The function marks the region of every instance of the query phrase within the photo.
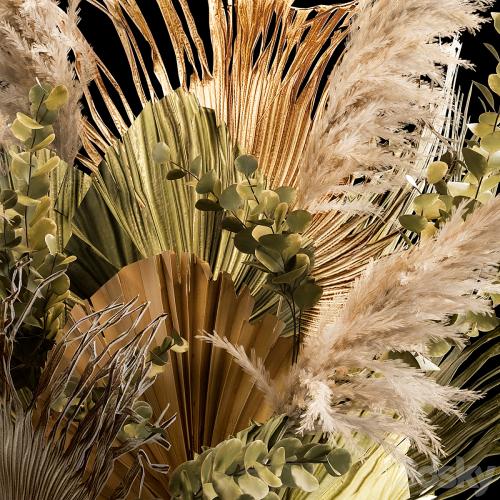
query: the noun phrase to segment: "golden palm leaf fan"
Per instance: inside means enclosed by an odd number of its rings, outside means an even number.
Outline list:
[[[103,144],[110,145],[115,138],[108,127],[113,122],[121,136],[134,121],[133,102],[138,98],[142,108],[150,101],[164,96],[176,88],[176,79],[180,87],[193,93],[204,106],[214,109],[218,120],[227,124],[231,137],[244,149],[261,158],[264,172],[275,185],[290,183],[294,178],[311,125],[314,103],[324,98],[324,80],[328,63],[348,33],[349,20],[357,2],[351,1],[339,5],[298,8],[292,6],[293,0],[240,0],[236,1],[208,0],[196,3],[196,15],[207,24],[199,27],[194,18],[195,11],[183,0],[177,8],[173,0],[159,0],[147,3],[136,0],[88,0],[111,20],[123,46],[134,87],[125,92],[100,58],[96,57],[98,94],[105,102],[106,114],[97,113],[92,95],[87,91],[93,123],[88,123],[85,135],[87,151],[94,166],[98,165]],[[173,48],[173,57],[167,58],[166,47],[159,41],[166,31]],[[118,98],[115,102],[109,90],[112,86]],[[204,38],[201,34],[208,31],[210,35]]]
[[[173,354],[154,384],[144,394],[144,398],[152,407],[156,417],[167,407],[178,416],[167,432],[167,439],[173,445],[168,453],[156,446],[146,449],[147,455],[156,463],[166,463],[174,468],[202,451],[202,446],[213,446],[245,427],[254,419],[263,420],[270,415],[262,396],[252,380],[234,363],[229,355],[195,338],[205,331],[215,331],[249,351],[255,349],[255,355],[266,361],[274,375],[289,363],[291,345],[287,339],[278,339],[284,325],[275,316],[267,315],[255,322],[249,322],[255,304],[248,288],[244,287],[236,294],[232,280],[225,272],[214,279],[207,263],[185,253],[178,256],[171,251],[133,263],[123,268],[88,300],[97,309],[113,301],[127,302],[137,297],[140,302],[150,302],[149,307],[136,327],[140,329],[154,316],[167,316],[155,339],[160,345],[164,337],[178,334],[190,344],[186,353]],[[162,499],[167,495],[166,479],[148,476],[145,487]],[[106,337],[101,339],[103,348],[114,340],[113,330],[108,328]],[[76,321],[85,311],[77,306],[72,314]],[[114,475],[118,476],[123,472],[118,465]]]

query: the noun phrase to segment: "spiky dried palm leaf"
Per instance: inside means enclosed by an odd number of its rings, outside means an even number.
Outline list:
[[[429,417],[432,424],[438,427],[442,445],[446,452],[442,465],[437,472],[433,470],[428,458],[414,450],[409,455],[414,459],[422,476],[422,481],[412,485],[412,495],[416,497],[444,489],[436,498],[443,499],[450,498],[468,493],[473,495],[486,488],[500,478],[498,468],[483,466],[499,454],[498,443],[500,436],[500,415],[498,411],[500,400],[498,393],[500,366],[498,362],[500,329],[496,329],[482,335],[463,351],[453,350],[439,364],[440,370],[433,373],[433,378],[440,384],[466,388],[481,392],[484,398],[474,403],[463,403],[458,407],[466,417],[465,421],[461,421],[456,418],[434,410]],[[457,481],[457,477],[462,477],[462,481]]]
[[[10,363],[17,332],[37,296],[36,291],[32,301],[25,309],[16,315],[15,306],[16,299],[23,286],[22,268],[30,263],[28,259],[18,263],[12,279],[12,293],[1,302],[2,324],[0,335],[1,358],[0,395],[0,434],[2,441],[0,452],[0,488],[4,500],[16,500],[23,498],[46,500],[56,498],[76,500],[94,500],[104,488],[116,460],[125,453],[132,457],[129,471],[117,482],[107,499],[124,498],[148,457],[140,449],[146,442],[155,442],[168,448],[164,434],[173,419],[163,421],[163,414],[145,436],[119,437],[125,423],[140,421],[134,406],[154,380],[150,375],[149,347],[164,318],[160,316],[138,330],[134,329],[147,308],[147,304],[137,305],[132,301],[123,304],[115,303],[81,318],[67,329],[50,354],[34,394],[16,391],[10,373]],[[116,332],[115,341],[96,353],[95,346],[112,329]],[[57,273],[41,282],[37,291],[48,285],[61,274]],[[82,367],[82,359],[87,361]]]
[[[275,317],[267,315],[257,322],[250,323],[254,300],[246,287],[236,294],[230,276],[221,273],[215,281],[207,263],[187,254],[177,256],[170,251],[126,266],[91,297],[90,302],[96,308],[115,300],[127,302],[135,297],[151,304],[135,328],[139,331],[155,316],[166,316],[166,320],[159,328],[156,337],[157,343],[176,332],[189,342],[189,352],[172,356],[153,385],[144,392],[143,397],[152,407],[155,415],[159,415],[167,405],[178,417],[167,431],[167,437],[172,446],[170,451],[161,450],[155,445],[144,449],[159,463],[165,463],[174,468],[202,451],[202,446],[214,446],[227,437],[248,426],[252,419],[266,419],[270,414],[270,409],[263,404],[263,397],[249,377],[243,376],[231,356],[195,338],[204,331],[217,331],[248,350],[254,349],[256,356],[264,360],[274,374],[287,364],[291,345],[288,339],[278,339],[284,325]],[[156,497],[167,497],[167,481],[152,474],[147,477],[144,489]],[[107,329],[106,335],[95,342],[97,355],[115,341],[119,331],[111,327]],[[83,311],[79,306],[72,311],[73,319],[78,320]],[[118,464],[113,477],[119,477],[121,469]]]
[[[215,109],[214,121],[226,124],[231,138],[246,151],[257,155],[272,184],[297,184],[297,173],[315,116],[314,103],[324,106],[326,91],[321,82],[327,71],[327,63],[335,58],[347,33],[357,2],[306,9],[294,8],[289,0],[275,2],[242,0],[228,5],[221,1],[207,1],[210,43],[199,36],[197,26],[186,1],[177,10],[171,1],[155,2],[148,9],[162,17],[174,49],[180,85],[195,95],[200,103]],[[137,198],[120,207],[119,224],[136,219],[144,204],[152,206],[164,203],[156,187],[145,192],[153,198],[145,201],[138,179],[151,175],[152,168],[150,151],[140,151],[163,134],[156,132],[147,111],[134,122],[133,97],[125,93],[101,60],[96,58],[99,71],[96,81],[98,94],[86,93],[92,119],[88,124],[84,135],[89,167],[95,170],[103,158],[118,158],[110,168],[129,171]],[[351,203],[346,214],[343,200],[335,205],[335,211],[317,214],[309,234],[318,246],[316,277],[325,290],[324,302],[345,294],[350,284],[372,257],[376,257],[394,241],[396,217],[408,201],[409,193],[404,189],[391,195],[379,195],[371,200],[387,211],[385,215],[360,215]],[[134,0],[118,1],[90,0],[113,22],[124,48],[139,102],[144,106],[150,99],[154,101],[172,89],[171,79],[162,58],[164,51],[138,2]],[[101,257],[109,261],[100,267],[107,278],[124,263],[156,253],[158,249],[194,252],[212,265],[215,273],[224,270],[231,272],[238,285],[243,275],[240,260],[212,223],[202,224],[202,238],[196,241],[197,228],[193,225],[193,234],[172,232],[164,242],[150,229],[140,233],[141,221],[131,237],[115,230],[120,250],[112,255],[101,250]],[[441,106],[436,107],[432,127],[441,132],[452,98],[451,90],[456,68],[452,63],[441,91]],[[429,158],[435,152],[438,141],[428,128],[424,130],[418,148],[418,158]],[[270,294],[260,293],[257,298],[256,314],[269,309]],[[103,213],[115,202],[101,190],[96,204]],[[262,281],[245,271],[245,278],[254,292],[259,289]],[[176,188],[177,206],[187,207],[189,199]],[[121,146],[111,130],[111,123],[130,145]],[[106,178],[107,189],[115,180],[103,172],[106,167],[101,165],[99,175]],[[223,176],[231,177],[230,153]],[[89,215],[84,225],[93,229],[94,217]],[[478,21],[475,16],[461,18],[465,24]],[[151,57],[140,50],[144,43],[151,49]],[[150,244],[155,250],[144,253],[142,244]],[[427,160],[420,160],[415,169],[422,171]],[[114,223],[110,223],[106,233],[113,234]],[[213,52],[213,62],[209,62],[206,52]],[[87,228],[86,243],[93,243]],[[161,90],[155,91],[155,80],[160,82]],[[102,98],[105,107],[94,105]],[[211,137],[220,136],[214,128]],[[314,311],[306,321],[317,317]],[[189,217],[189,221],[199,222],[196,217]],[[456,60],[456,48],[450,60]],[[113,144],[119,153],[115,154],[111,148]],[[469,12],[474,4],[466,3]],[[158,107],[157,102],[146,106]]]

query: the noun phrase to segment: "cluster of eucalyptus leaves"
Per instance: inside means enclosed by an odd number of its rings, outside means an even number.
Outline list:
[[[22,269],[22,282],[18,299],[14,305],[16,317],[22,317],[22,325],[15,342],[12,363],[12,376],[16,387],[31,390],[35,386],[48,352],[53,345],[56,335],[65,322],[65,302],[69,295],[69,279],[65,271],[75,257],[66,257],[58,246],[57,237],[57,226],[52,214],[52,200],[49,193],[51,172],[59,166],[61,159],[46,148],[55,140],[53,125],[60,109],[68,99],[67,89],[62,85],[53,87],[46,84],[37,84],[29,91],[30,115],[19,113],[9,129],[19,143],[8,152],[9,171],[0,176],[0,203],[2,214],[2,222],[0,238],[0,294],[2,300],[16,291],[12,289],[12,275],[19,262],[29,262]],[[45,288],[41,284],[53,274],[59,274]],[[27,305],[34,300],[33,304],[29,309]]]
[[[486,45],[498,61],[497,72],[488,77],[488,86],[475,82],[486,101],[481,100],[485,111],[479,115],[478,123],[471,123],[467,126],[473,135],[471,139],[465,141],[465,146],[459,151],[450,149],[437,161],[432,162],[428,167],[426,174],[426,182],[421,190],[413,179],[409,178],[409,182],[420,192],[413,202],[413,213],[400,216],[399,221],[404,228],[418,235],[422,239],[431,238],[446,221],[456,207],[465,204],[464,216],[468,215],[480,205],[495,197],[500,181],[500,108],[496,111],[494,94],[500,96],[500,57],[492,45]],[[495,316],[484,314],[475,314],[470,312],[462,317],[453,317],[453,321],[465,322],[471,326],[467,334],[472,337],[478,336],[479,332],[490,332],[500,324],[500,320]],[[429,347],[429,357],[440,357],[447,353],[451,346],[443,340]],[[494,306],[500,304],[500,294],[490,294]],[[425,360],[417,360],[420,367],[428,367]],[[500,30],[500,19],[495,20],[497,30]]]
[[[107,377],[101,379],[84,398],[80,395],[83,391],[79,377],[71,377],[64,389],[57,399],[51,405],[51,409],[57,413],[71,414],[74,421],[80,421],[84,419],[99,399],[105,396],[108,381]],[[129,440],[146,439],[158,434],[165,435],[164,429],[153,422],[153,408],[145,401],[136,401],[133,406],[132,413],[127,419],[117,436],[120,441],[125,442]],[[169,359],[169,351],[180,353],[188,351],[188,343],[175,330],[171,336],[165,337],[160,345],[150,350],[148,377],[153,378],[162,372]]]
[[[217,212],[221,214],[221,228],[234,234],[234,245],[241,252],[253,257],[247,264],[267,274],[266,287],[280,295],[287,304],[292,315],[294,340],[292,361],[297,362],[301,340],[301,323],[303,311],[310,309],[316,305],[322,295],[322,287],[317,284],[311,273],[314,265],[314,250],[312,241],[303,234],[312,221],[312,216],[307,210],[293,209],[296,198],[296,191],[291,187],[284,186],[276,189],[266,189],[266,181],[259,171],[257,159],[251,155],[241,155],[235,159],[235,167],[242,181],[227,186],[223,186],[215,171],[211,170],[203,173],[201,156],[196,157],[186,169],[171,160],[169,148],[163,141],[154,146],[153,154],[155,161],[170,166],[165,177],[171,181],[187,177],[191,178],[190,184],[200,196],[195,205],[197,209],[206,212]]]
[[[206,449],[194,459],[183,464],[174,471],[169,481],[169,491],[174,499],[207,499],[272,500],[280,498],[279,494],[288,488],[299,489],[306,492],[313,492],[320,486],[314,472],[316,467],[324,467],[331,476],[340,476],[347,473],[351,465],[351,457],[348,451],[342,448],[336,448],[326,443],[314,442],[305,443],[295,436],[290,435],[289,421],[284,415],[270,419],[264,424],[255,424],[215,447]]]

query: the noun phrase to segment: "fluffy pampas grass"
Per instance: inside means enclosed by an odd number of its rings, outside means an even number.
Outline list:
[[[273,387],[261,366],[257,365],[253,370],[261,381],[260,387],[270,386],[268,400],[275,400],[278,393],[280,399],[274,408],[277,413],[286,413],[295,417],[299,430],[306,432],[319,431],[344,435],[354,446],[353,433],[358,432],[386,445],[386,437],[390,432],[409,439],[416,448],[430,457],[436,465],[443,451],[434,429],[426,415],[427,408],[432,407],[461,418],[456,406],[457,402],[474,400],[480,396],[472,392],[439,385],[422,370],[411,366],[394,356],[388,356],[386,352],[410,352],[418,356],[428,356],[428,349],[433,342],[448,341],[460,346],[464,344],[464,324],[452,321],[451,315],[469,312],[489,312],[491,305],[477,291],[490,290],[497,275],[496,267],[500,261],[500,245],[498,229],[500,222],[500,196],[478,209],[465,219],[465,206],[457,209],[435,238],[424,241],[408,250],[384,258],[372,264],[355,284],[335,321],[319,324],[317,332],[308,336],[297,363],[288,374],[283,388]],[[248,364],[251,360],[242,353],[229,349],[224,341],[213,336],[205,337],[213,343],[231,352],[241,366],[251,374]],[[412,473],[411,463],[407,462],[408,469]],[[388,445],[389,450],[396,453],[394,448]]]
[[[9,122],[13,121],[16,112],[27,111],[28,103],[26,97],[31,87],[36,84],[37,78],[41,82],[55,85],[63,84],[69,89],[69,102],[60,112],[56,126],[57,148],[59,156],[71,164],[76,156],[81,144],[80,137],[82,118],[79,102],[83,94],[83,87],[92,79],[94,64],[90,49],[79,35],[77,29],[79,0],[70,0],[67,13],[61,10],[55,0],[1,0],[0,5],[0,37],[2,44],[0,55],[0,145],[8,145],[9,134],[5,132]],[[75,66],[68,59],[69,52],[79,53],[78,81]]]
[[[431,121],[443,98],[443,78],[446,65],[456,63],[457,59],[449,44],[442,42],[441,38],[455,35],[463,29],[475,30],[483,20],[477,13],[492,4],[492,0],[361,0],[352,23],[351,33],[344,54],[329,78],[328,97],[324,108],[314,124],[299,174],[302,187],[301,204],[315,210],[325,210],[325,197],[350,191],[349,182],[353,177],[363,177],[365,181],[364,193],[388,190],[404,182],[404,172],[410,172],[416,156],[418,139],[423,125]]]

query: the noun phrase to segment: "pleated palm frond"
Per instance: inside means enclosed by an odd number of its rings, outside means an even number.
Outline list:
[[[111,301],[127,302],[136,298],[141,302],[150,302],[149,307],[135,327],[138,333],[156,316],[167,317],[159,328],[155,342],[160,345],[164,338],[176,332],[189,342],[189,352],[173,354],[153,385],[145,391],[143,397],[152,407],[155,416],[160,416],[167,406],[170,413],[178,415],[175,421],[167,430],[166,438],[173,445],[169,451],[154,445],[144,448],[156,463],[164,463],[174,468],[202,451],[202,446],[215,446],[227,437],[248,426],[252,419],[264,420],[270,416],[270,411],[253,381],[240,370],[229,355],[195,338],[205,331],[216,331],[260,357],[275,375],[288,364],[291,346],[289,339],[278,339],[284,325],[275,316],[267,315],[255,322],[250,322],[254,301],[246,287],[236,294],[233,283],[227,274],[221,274],[214,280],[208,264],[193,256],[168,252],[126,266],[89,299],[93,307],[98,309]],[[156,497],[167,498],[167,480],[161,476],[148,473],[144,488]],[[114,342],[119,330],[110,327],[96,343],[97,355]],[[110,485],[123,474],[124,468],[130,464],[126,456],[116,467]],[[83,310],[79,306],[72,311],[73,319],[78,320]]]
[[[164,317],[156,318],[139,331],[128,327],[129,323],[135,326],[147,307],[134,302],[107,304],[104,309],[82,317],[66,331],[51,352],[33,394],[28,391],[16,391],[10,375],[10,363],[17,332],[31,306],[17,316],[14,310],[16,299],[22,287],[22,269],[29,261],[20,261],[12,277],[12,293],[2,300],[2,328],[0,332],[1,363],[0,384],[0,491],[3,500],[47,500],[57,498],[72,500],[95,500],[104,487],[117,459],[125,452],[130,458],[130,467],[106,498],[111,499],[123,498],[148,458],[140,448],[147,442],[156,442],[159,446],[170,447],[163,434],[173,419],[163,421],[162,415],[146,435],[127,438],[118,438],[125,424],[141,420],[135,408],[139,398],[154,380],[149,374],[149,347]],[[105,337],[109,328],[116,331],[115,343],[107,346],[96,355],[94,347],[101,335]],[[61,274],[57,273],[40,283],[38,290],[48,285]]]

